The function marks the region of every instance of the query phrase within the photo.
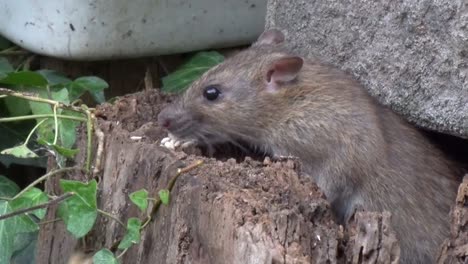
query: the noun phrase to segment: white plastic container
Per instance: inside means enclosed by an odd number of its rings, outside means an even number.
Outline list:
[[[177,53],[205,49],[234,46],[251,42],[263,31],[266,12],[266,0],[104,0],[0,0],[0,34],[22,47],[39,54],[73,60],[92,60],[136,57]]]

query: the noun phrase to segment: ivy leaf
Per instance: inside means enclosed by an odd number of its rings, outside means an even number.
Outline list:
[[[97,216],[97,184],[96,180],[93,180],[88,183],[84,183],[79,181],[64,180],[60,180],[60,185],[64,193],[65,192],[73,192],[76,194],[59,205],[58,214],[64,220],[67,230],[73,234],[77,238],[83,237],[85,235],[90,231],[94,224]]]
[[[182,65],[179,69],[172,73],[162,78],[162,85],[163,83],[162,91],[166,93],[176,93],[181,92],[188,88],[192,82],[201,77],[201,75],[214,66],[222,62],[225,58],[220,53],[213,51],[208,52],[200,52],[194,55],[189,61]]]
[[[39,225],[29,216],[25,214],[21,215],[18,215],[11,218],[15,220],[16,228],[16,232],[19,233],[26,233],[35,232],[39,230]]]
[[[64,148],[71,148],[74,144],[76,140],[76,129],[80,122],[76,121],[67,119],[59,119],[59,136],[61,144]],[[70,116],[81,117],[83,116],[78,113],[73,111],[67,110],[62,110],[60,114],[63,115]]]
[[[17,198],[11,201],[10,204],[13,210],[17,210],[27,208],[48,202],[48,197],[44,192],[37,188],[34,187],[27,191]],[[29,213],[32,213],[40,219],[42,220],[46,213],[46,209],[39,209]]]
[[[28,87],[45,87],[48,83],[46,79],[41,75],[38,73],[30,71],[21,71],[17,72],[14,72],[7,74],[7,76],[1,79],[0,78],[0,83],[5,84],[21,86]]]
[[[21,116],[28,115],[31,111],[31,110],[27,101],[23,99],[9,96],[9,97],[4,98],[4,102],[6,107],[8,110],[9,116],[13,117],[16,116]]]
[[[111,251],[107,249],[102,249],[96,253],[93,257],[93,264],[117,264],[119,263],[117,259]]]
[[[6,107],[10,116],[21,116],[28,115],[31,111],[27,100],[21,98],[10,96],[7,97],[3,99],[3,100]],[[20,92],[24,91],[23,87],[15,86],[17,87],[13,86],[9,88],[11,89]],[[2,71],[1,60],[0,63],[0,79],[6,78],[7,74],[6,72],[3,77],[2,75]],[[8,70],[13,70],[15,69],[10,69],[11,65],[9,65],[8,69],[4,69],[8,72],[10,71]]]
[[[127,223],[127,232],[118,246],[118,250],[119,249],[123,250],[129,248],[132,244],[136,244],[140,242],[140,237],[141,237],[140,233],[141,225],[141,221],[137,218],[130,218]]]
[[[104,103],[105,101],[106,103],[105,94],[104,96],[104,91],[99,91],[95,92],[91,92],[91,95],[95,102],[99,103],[100,104]]]
[[[15,182],[12,181],[6,177],[2,175],[0,175],[0,197],[14,197],[20,190],[20,189]]]
[[[0,123],[0,150],[20,145],[25,139],[33,127],[35,122],[34,120],[30,120],[17,123]],[[16,164],[30,166],[41,167],[46,168],[46,161],[47,157],[31,158],[18,158],[14,156],[10,155],[0,155],[0,163],[8,167],[12,164]]]
[[[53,149],[54,149],[60,154],[65,157],[69,158],[73,158],[79,151],[79,149],[71,149],[67,148],[57,145],[52,145]]]
[[[13,66],[12,66],[6,58],[2,57],[0,57],[0,74],[4,74],[3,78],[4,76],[5,78],[7,74],[13,72],[14,70]]]
[[[103,90],[109,87],[108,86],[107,82],[102,79],[98,77],[92,76],[82,77],[78,78],[69,85],[70,97],[72,101],[77,99],[87,91],[91,94],[94,99],[99,103],[105,102]]]
[[[0,154],[9,155],[16,156],[14,157],[21,158],[33,158],[40,157],[32,151],[27,147],[25,145],[21,145],[16,147],[6,149],[0,152]]]
[[[55,129],[54,120],[52,119],[47,119],[37,130],[38,137],[48,142],[52,142],[54,138],[54,133]],[[52,107],[48,104],[30,101],[29,104],[33,114],[36,115],[49,114],[53,114]],[[39,97],[44,98],[48,98],[47,90],[43,89],[35,89],[34,91]],[[38,119],[36,121],[38,122],[43,121]]]
[[[38,232],[21,233],[17,233],[14,242],[14,253],[10,261],[11,264],[34,263],[35,263],[35,254],[37,242]]]
[[[37,142],[42,145],[46,146],[53,149],[58,153],[63,156],[67,158],[73,158],[79,151],[79,149],[74,149],[66,148],[62,146],[56,144],[52,144],[48,142],[43,139],[38,139]]]
[[[160,193],[158,193],[162,203],[165,205],[168,205],[169,204],[170,194],[169,190],[165,189],[163,189],[158,192]]]
[[[134,192],[129,195],[131,201],[142,211],[146,211],[148,204],[148,191],[144,189],[141,189],[141,190]]]
[[[71,80],[58,72],[53,70],[38,70],[36,72],[43,76],[47,81],[49,85],[53,86],[58,85],[63,85],[67,84],[71,82]]]
[[[7,218],[7,219],[0,221],[0,263],[10,263],[10,259],[14,251],[14,240],[16,232],[16,223],[15,218]],[[0,200],[0,216],[12,212],[11,208],[8,202]]]
[[[65,88],[61,88],[63,89],[53,92],[51,92],[51,96],[53,100],[66,104],[68,104],[70,103],[69,94],[68,90]]]

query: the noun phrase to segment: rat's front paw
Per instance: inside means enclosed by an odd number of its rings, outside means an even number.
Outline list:
[[[183,140],[179,139],[173,135],[169,133],[168,136],[168,137],[163,138],[160,145],[167,148],[172,150],[181,149],[186,149],[196,144],[196,141],[194,140]]]

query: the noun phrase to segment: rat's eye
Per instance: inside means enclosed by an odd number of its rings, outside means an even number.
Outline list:
[[[212,101],[213,101],[217,99],[221,93],[219,89],[215,86],[207,86],[204,90],[203,95],[207,100]]]

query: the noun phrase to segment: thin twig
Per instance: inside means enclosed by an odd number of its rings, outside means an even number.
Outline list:
[[[153,89],[153,81],[150,68],[148,65],[146,68],[144,80],[145,88],[146,91]]]
[[[35,55],[34,55],[27,57],[22,66],[22,70],[24,70],[25,71],[30,69],[31,64],[36,57]]]
[[[104,211],[100,209],[97,209],[97,211],[101,214],[106,216],[114,220],[120,224],[123,228],[126,228],[125,224],[120,220],[116,217],[111,214]]]
[[[52,114],[40,114],[36,115],[18,116],[14,117],[0,118],[0,122],[12,122],[26,120],[34,119],[49,118],[54,118],[54,115]],[[63,115],[55,115],[60,119],[66,119],[78,121],[82,122],[86,122],[88,120],[87,119],[79,117]]]
[[[46,120],[45,118],[44,120],[42,120],[35,125],[28,135],[24,143],[22,144],[25,146],[27,145],[30,139],[37,128],[43,124]]]
[[[83,169],[78,167],[67,167],[69,168],[64,168],[52,171],[40,177],[33,182],[16,195],[11,199],[13,200],[19,197],[30,189],[32,188],[41,182],[45,180],[50,177],[67,172],[72,171],[83,171]]]
[[[28,94],[24,93],[17,92],[6,88],[0,88],[0,95],[6,95],[20,98],[36,102],[49,104],[53,106],[58,104],[58,107],[71,110],[82,113],[84,112],[82,108],[74,106],[67,105],[60,102]]]
[[[56,145],[58,140],[59,130],[58,124],[57,111],[57,105],[56,103],[53,107],[54,122],[55,128],[54,134],[55,132],[54,138],[53,145]]]
[[[87,128],[87,146],[86,161],[85,165],[86,173],[89,173],[91,168],[92,145],[92,138],[93,124],[93,120],[91,111],[84,105],[82,105],[82,108],[85,112],[87,116],[87,124],[86,122]]]
[[[184,168],[180,169],[181,168],[178,169],[176,174],[170,181],[166,187],[169,191],[171,191],[178,177],[183,174],[189,171],[194,169],[203,164],[203,160],[199,160],[194,163]],[[151,216],[152,216],[157,212],[159,208],[162,203],[160,199],[157,199],[155,203],[152,208],[150,215],[146,218],[144,223],[141,227],[140,229],[142,229],[148,225],[151,221],[152,220]],[[114,252],[117,250],[119,244],[120,244],[121,240],[116,240],[110,248],[111,251]]]
[[[123,250],[117,257],[117,259],[119,259],[126,253],[129,248],[127,248]]]
[[[96,123],[96,120],[93,113],[92,117],[95,122],[94,129],[98,144],[97,143],[97,148],[95,156],[95,163],[93,171],[94,178],[98,174],[101,168],[101,164],[103,156],[104,146],[105,135]]]
[[[55,218],[57,219],[54,219],[46,221],[39,222],[38,225],[43,225],[59,221],[63,220],[59,218]]]
[[[179,168],[177,171],[176,175],[171,178],[165,189],[169,190],[169,192],[172,191],[176,181],[179,176],[196,168],[203,164],[203,160],[199,160],[194,163],[184,168]],[[154,216],[162,203],[161,199],[157,198],[152,208],[150,215],[145,221],[141,228],[143,228],[147,226],[152,219],[151,216]]]
[[[39,209],[46,208],[54,204],[56,204],[74,195],[76,193],[70,192],[62,195],[53,200],[50,200],[49,202],[41,204],[27,208],[22,209],[9,213],[2,215],[0,215],[0,221],[11,217],[27,213],[28,212],[33,211]]]

